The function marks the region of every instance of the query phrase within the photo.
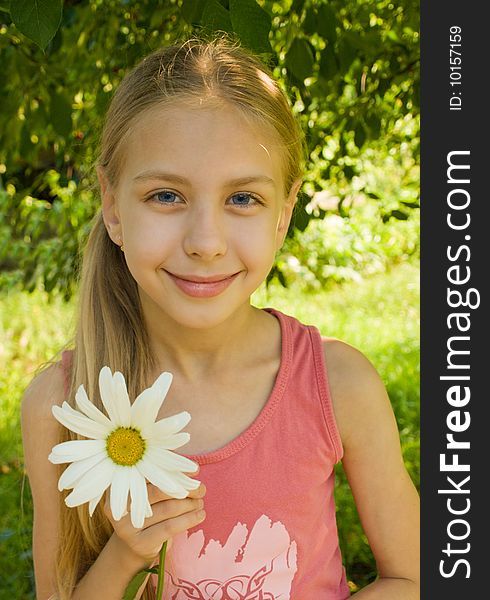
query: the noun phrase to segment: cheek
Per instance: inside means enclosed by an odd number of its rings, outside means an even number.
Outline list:
[[[170,247],[175,241],[176,231],[176,227],[169,227],[165,220],[157,218],[150,211],[134,210],[127,210],[121,213],[122,233],[128,258],[132,256],[136,260],[142,260],[154,258],[165,253],[165,249]]]
[[[240,237],[235,239],[235,247],[244,259],[248,262],[251,267],[263,268],[270,264],[274,261],[276,249],[275,243],[276,237],[276,229],[274,223],[268,223],[258,227],[252,228],[242,231]]]

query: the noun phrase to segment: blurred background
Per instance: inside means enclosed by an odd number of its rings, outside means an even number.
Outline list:
[[[267,282],[252,296],[256,306],[273,306],[319,328],[324,335],[342,339],[362,350],[377,368],[386,384],[397,419],[405,463],[417,488],[419,483],[419,12],[417,1],[361,0],[63,0],[0,0],[0,327],[0,599],[34,599],[31,544],[32,501],[23,466],[19,413],[21,395],[40,364],[54,356],[72,338],[80,251],[99,203],[94,174],[98,138],[107,104],[126,71],[153,49],[190,35],[209,36],[223,31],[260,55],[287,92],[306,133],[308,149],[307,173],[291,228]],[[341,548],[352,593],[375,577],[375,565],[340,465],[336,493]]]

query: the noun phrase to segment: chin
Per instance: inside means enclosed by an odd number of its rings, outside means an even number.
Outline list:
[[[228,305],[225,309],[218,307],[205,306],[188,311],[185,315],[179,315],[179,321],[183,325],[194,329],[203,330],[209,329],[221,325],[239,312],[240,312],[240,307],[232,308]]]

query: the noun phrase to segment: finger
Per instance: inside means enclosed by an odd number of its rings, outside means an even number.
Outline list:
[[[113,517],[111,508],[110,503],[110,496],[107,492],[104,492],[103,501],[103,511],[105,515],[110,521],[112,524],[113,522]]]
[[[200,524],[206,519],[206,512],[201,508],[200,510],[189,512],[153,525],[141,531],[140,536],[140,542],[150,546],[155,545],[156,547],[161,546],[162,542],[168,540],[176,535]]]
[[[174,499],[158,502],[152,505],[153,515],[145,519],[144,526],[145,529],[163,521],[165,521],[179,516],[184,514],[203,509],[204,505],[203,499],[197,499],[188,498],[184,499]]]
[[[105,515],[109,520],[113,526],[116,521],[113,516],[112,509],[110,501],[110,497],[109,488],[104,494],[102,501],[101,499],[101,504],[103,501],[103,511]],[[129,496],[128,498],[126,508],[123,512],[122,517],[126,517],[129,513]]]
[[[148,492],[148,496],[149,502],[152,505],[157,502],[164,500],[169,500],[174,498],[168,495],[153,484],[147,483]],[[201,484],[196,490],[189,491],[188,497],[195,498],[201,498],[205,496],[206,490],[205,484]]]
[[[188,495],[188,497],[193,498],[202,498],[205,496],[206,492],[206,488],[205,484],[201,482],[200,486],[195,490],[191,490]]]

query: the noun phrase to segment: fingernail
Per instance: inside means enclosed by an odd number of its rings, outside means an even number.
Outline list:
[[[199,512],[198,510],[197,517],[199,521],[205,520],[206,514],[205,510],[200,510]]]
[[[198,509],[202,509],[204,505],[204,501],[201,499],[199,500],[198,501]]]

